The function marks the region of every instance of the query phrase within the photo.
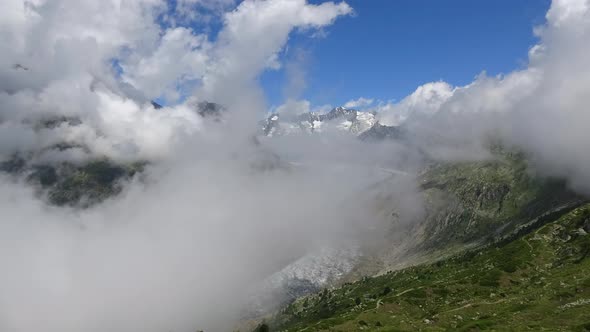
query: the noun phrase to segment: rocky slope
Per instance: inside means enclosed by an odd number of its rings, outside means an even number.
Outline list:
[[[386,232],[381,228],[377,230],[381,237],[377,237],[375,246],[371,248],[359,248],[354,256],[332,255],[332,259],[345,260],[339,264],[350,268],[340,270],[332,269],[336,262],[324,263],[318,259],[308,258],[301,264],[289,266],[275,277],[283,282],[289,292],[283,298],[287,301],[325,287],[337,287],[343,283],[423,264],[429,264],[459,255],[467,250],[474,250],[520,236],[538,228],[584,203],[586,199],[570,191],[564,182],[557,179],[548,179],[535,175],[523,154],[495,147],[490,159],[470,162],[434,163],[417,176],[417,195],[423,203],[423,213],[413,215],[410,221],[400,213],[400,197],[388,192],[398,184],[393,180],[378,184],[371,193],[376,193],[375,208],[385,216]],[[321,272],[326,274],[332,271],[340,272],[340,279],[323,282],[313,276]],[[291,284],[299,285],[294,288],[287,286]]]
[[[493,154],[493,158],[482,161],[444,163],[434,163],[423,172],[417,176],[417,200],[421,202],[420,213],[415,213],[408,217],[400,216],[400,197],[388,193],[389,186],[396,185],[389,182],[384,182],[378,185],[375,206],[386,218],[386,231],[379,230],[381,238],[375,250],[368,253],[351,274],[352,279],[448,257],[466,249],[479,247],[503,237],[523,227],[536,223],[547,215],[567,210],[584,202],[585,198],[571,192],[563,181],[545,178],[535,175],[522,154],[497,148]]]
[[[368,278],[333,289],[326,289],[314,295],[299,299],[258,328],[282,331],[356,331],[360,330],[383,331],[444,331],[519,330],[590,331],[590,279],[587,274],[590,269],[590,205],[585,204],[579,207],[548,214],[534,227],[514,231],[479,249],[465,252],[444,260],[392,272],[373,278]]]
[[[435,275],[450,272],[460,268],[456,266],[445,270],[441,268],[452,262],[461,261],[461,268],[469,268],[475,252],[479,254],[513,243],[564,216],[572,217],[570,211],[587,215],[590,207],[578,210],[587,200],[569,190],[563,181],[537,176],[529,166],[524,154],[495,147],[493,151],[493,158],[483,161],[440,163],[434,163],[418,176],[418,195],[423,201],[424,213],[415,216],[415,220],[404,220],[399,214],[399,197],[387,195],[387,188],[392,182],[383,182],[376,190],[380,193],[376,202],[376,208],[389,217],[389,232],[384,233],[377,250],[355,257],[355,267],[337,283],[323,285],[329,289],[318,294],[298,300],[272,319],[272,325],[280,330],[325,330],[329,329],[345,331],[362,329],[392,331],[392,319],[379,318],[373,321],[369,319],[357,319],[356,312],[365,313],[374,305],[378,308],[387,303],[382,299],[395,289],[393,285],[382,285],[383,277],[400,287],[411,281],[421,280],[421,271],[426,270]],[[431,326],[437,317],[424,317],[411,321],[400,318],[393,325],[409,331]],[[421,305],[411,301],[403,306],[395,305],[402,317],[424,310]],[[506,255],[494,256],[499,264],[511,264],[521,253],[508,249]],[[341,292],[336,307],[346,302],[346,314],[333,310],[330,297]],[[354,297],[348,296],[352,289],[363,288],[366,282],[369,289],[382,287]],[[388,272],[388,271],[411,271],[412,279],[390,279],[394,276],[405,275],[409,272]],[[490,286],[480,285],[478,277],[474,274],[477,292]],[[437,302],[439,294],[429,291],[426,296]],[[559,251],[581,252],[586,249],[560,249],[553,249]],[[587,221],[580,221],[583,229],[577,233],[584,235]],[[455,321],[451,325],[458,327],[469,322]],[[537,263],[531,263],[526,268],[538,269]],[[484,270],[490,268],[486,263],[477,268]],[[446,304],[452,312],[461,310]],[[398,292],[403,294],[412,291],[405,288]],[[439,276],[448,280],[452,276],[443,275]],[[588,268],[576,272],[582,275]],[[357,281],[353,284],[340,282],[347,281]],[[366,279],[373,274],[379,277]],[[480,261],[472,261],[476,266]],[[373,304],[363,306],[368,301]],[[465,298],[460,300],[468,304]]]

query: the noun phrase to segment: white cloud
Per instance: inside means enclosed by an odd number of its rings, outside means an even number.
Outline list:
[[[400,156],[388,145],[368,149],[356,140],[314,141],[314,137],[276,139],[268,144],[285,159],[308,162],[287,172],[256,172],[256,165],[275,162],[275,155],[248,142],[252,132],[241,124],[257,122],[254,112],[264,109],[262,93],[256,82],[261,72],[280,63],[280,54],[293,30],[322,29],[353,10],[345,3],[310,4],[302,0],[248,0],[222,16],[223,28],[215,42],[185,27],[161,28],[155,19],[168,9],[166,2],[153,0],[101,1],[54,0],[30,2],[6,0],[0,11],[0,115],[0,155],[8,156],[17,149],[43,149],[58,141],[77,141],[89,147],[91,155],[40,155],[47,160],[54,158],[80,159],[105,155],[123,161],[145,158],[155,160],[148,183],[130,183],[122,197],[82,212],[48,207],[21,183],[2,179],[0,234],[5,247],[0,256],[6,267],[0,277],[0,330],[53,331],[144,331],[183,330],[201,327],[226,330],[243,292],[253,281],[280,267],[280,263],[319,243],[335,241],[334,228],[350,237],[377,219],[374,207],[355,194],[378,179],[370,166]],[[440,157],[459,158],[450,148],[478,146],[493,132],[531,153],[536,164],[548,173],[567,177],[576,187],[590,191],[590,156],[587,152],[590,94],[590,17],[588,1],[555,1],[548,13],[546,26],[537,30],[542,42],[531,53],[529,68],[497,77],[479,76],[472,84],[459,88],[440,81],[426,84],[398,103],[380,104],[383,121],[416,125],[416,144],[436,147]],[[195,96],[227,103],[237,123],[206,124],[186,104],[154,110],[137,90],[145,89],[149,97],[188,81],[200,81]],[[54,114],[79,116],[84,124],[76,126],[65,124],[53,129],[35,130],[33,120]],[[283,106],[296,112],[310,110],[309,102],[290,100]],[[121,83],[109,60],[118,58],[124,71],[121,75],[137,88]],[[14,70],[17,63],[30,70]]]
[[[451,88],[448,84],[441,82],[427,84],[400,102],[382,106],[382,122],[396,124],[417,117],[409,124],[419,130],[429,143],[451,142],[456,146],[464,147],[463,143],[482,145],[491,137],[499,138],[522,149],[529,154],[538,169],[549,174],[567,178],[572,186],[590,193],[590,172],[586,166],[590,163],[585,144],[590,138],[587,126],[590,120],[587,106],[590,102],[590,50],[590,0],[554,0],[546,16],[547,23],[534,30],[541,42],[532,47],[529,53],[529,64],[527,68],[496,77],[481,75],[472,83],[463,87]],[[422,114],[432,114],[431,120],[423,118]]]
[[[334,106],[329,104],[326,104],[322,105],[312,105],[311,111],[315,113],[317,113],[321,114],[326,113],[334,109]]]
[[[372,105],[374,101],[374,99],[370,99],[362,97],[359,98],[355,100],[351,100],[344,104],[344,107],[349,108],[365,108]]]
[[[308,52],[299,47],[294,49],[289,49],[290,56],[285,65],[286,84],[283,88],[283,93],[285,97],[293,99],[299,98],[307,86],[306,79],[306,68],[309,56]]]
[[[164,93],[177,91],[178,87],[193,81],[201,79],[207,68],[209,59],[210,44],[205,35],[195,35],[191,30],[181,27],[166,30],[158,48],[151,54],[127,65],[123,65],[124,72],[123,79],[144,93],[151,99],[156,98]]]
[[[236,5],[237,0],[176,0],[176,15],[184,19],[189,18],[187,19],[194,20],[199,18],[203,19],[201,9],[205,9],[215,15],[222,15],[226,11],[232,8]]]
[[[268,59],[279,52],[284,46],[291,31],[298,28],[305,29],[317,29],[331,24],[338,16],[350,14],[352,10],[350,6],[343,2],[338,3],[328,2],[317,5],[308,4],[305,0],[290,0],[262,1],[243,1],[235,11],[226,14],[224,18],[225,25],[219,36],[213,54],[215,60],[204,78],[204,86],[199,95],[212,100],[222,100],[230,106],[245,108],[244,104],[251,105],[259,109],[265,108],[260,99],[261,92],[257,86],[252,83],[257,77],[269,64]],[[272,67],[277,67],[275,62]]]
[[[307,100],[298,100],[288,99],[285,103],[277,107],[275,111],[282,115],[288,116],[297,115],[310,112],[310,102]]]
[[[584,22],[578,22],[576,21],[588,19],[584,17],[589,10],[590,4],[587,0],[554,0],[546,16],[549,25],[559,29],[563,25],[573,26]]]
[[[22,185],[0,177],[0,198],[2,209],[0,236],[4,249],[0,254],[5,269],[0,278],[0,311],[2,315],[0,327],[3,331],[98,332],[107,330],[117,332],[140,331],[232,331],[252,285],[281,268],[284,261],[322,244],[344,241],[370,222],[363,199],[357,198],[343,205],[349,194],[361,189],[369,177],[359,169],[344,170],[331,167],[313,167],[313,171],[269,172],[251,172],[244,158],[237,160],[192,141],[184,163],[177,159],[171,171],[168,164],[147,170],[153,180],[150,184],[131,183],[123,195],[100,206],[77,211],[47,207]]]
[[[88,72],[100,79],[113,82],[113,78],[106,63],[118,54],[122,47],[141,53],[157,40],[160,28],[154,21],[155,16],[162,10],[163,2],[155,0],[131,0],[119,5],[111,1],[78,1],[64,0],[31,2],[27,1],[9,0],[6,5],[11,9],[7,11],[2,10],[3,14],[16,18],[5,21],[3,17],[0,21],[13,23],[0,25],[0,39],[5,48],[0,57],[0,90],[15,90],[23,88],[41,88],[52,80],[67,77],[72,79],[82,71]],[[21,64],[30,70],[25,72],[13,70],[14,64]]]
[[[397,125],[404,121],[413,114],[431,114],[437,111],[443,103],[449,99],[454,94],[454,88],[447,83],[438,81],[425,84],[419,87],[410,95],[406,97],[399,103],[383,103],[374,109],[379,113],[379,120],[382,124],[391,125]]]
[[[135,116],[144,116],[146,102],[158,96],[165,96],[169,102],[195,94],[189,101],[205,99],[220,102],[229,108],[236,110],[234,118],[237,126],[244,126],[245,136],[256,124],[257,117],[252,114],[265,109],[263,94],[256,81],[258,75],[267,68],[280,65],[279,55],[293,29],[316,29],[332,24],[337,17],[351,12],[351,8],[345,3],[328,2],[313,6],[302,0],[243,1],[235,10],[223,14],[223,26],[215,42],[210,42],[206,34],[197,33],[188,27],[161,28],[155,20],[169,8],[164,0],[130,0],[121,3],[65,0],[31,2],[10,0],[1,14],[8,17],[0,22],[0,37],[7,50],[0,55],[0,99],[5,106],[0,111],[3,117],[19,121],[29,116],[42,117],[52,114],[64,114],[81,117],[91,126],[100,125],[111,112],[125,114],[115,108],[128,109],[127,104],[134,102]],[[140,146],[157,142],[146,134],[139,135],[140,130],[111,130],[111,133],[128,134],[123,137],[100,138],[103,147],[90,153],[114,153],[110,157],[120,156],[121,140],[130,141],[139,148],[126,151],[160,151],[164,149]],[[233,8],[231,1],[216,3],[209,1],[188,1],[183,4],[220,9]],[[106,95],[113,99],[106,111],[102,109]],[[111,59],[117,59],[121,73],[111,68]],[[92,135],[86,135],[87,139],[84,143],[92,147],[99,147],[91,142]],[[173,121],[162,125],[176,128],[177,123]],[[15,70],[16,63],[29,70]],[[137,137],[130,137],[128,133],[138,133]],[[108,149],[105,144],[117,145]],[[112,126],[121,125],[113,120]],[[129,155],[126,159],[140,156]]]
[[[28,1],[6,0],[0,6],[0,114],[0,162],[18,152],[36,162],[62,163],[107,157],[119,162],[150,160],[145,182],[126,183],[124,193],[111,201],[83,210],[50,207],[22,180],[0,178],[0,238],[5,245],[0,257],[7,272],[0,275],[0,330],[64,332],[93,331],[144,331],[231,330],[250,286],[319,243],[337,241],[329,230],[336,228],[352,235],[369,219],[354,215],[366,208],[359,199],[342,207],[343,200],[375,178],[356,169],[343,171],[313,165],[314,171],[259,171],[277,165],[276,154],[252,143],[249,124],[259,120],[253,113],[265,110],[257,78],[270,64],[277,65],[290,33],[296,29],[315,29],[328,26],[351,10],[347,4],[329,2],[313,6],[302,0],[244,0],[235,10],[220,14],[223,23],[220,34],[214,41],[186,26],[161,27],[157,20],[169,10],[167,2],[158,0],[93,1],[66,0]],[[196,86],[194,99],[211,98],[228,106],[234,120],[216,124],[200,118],[191,106],[193,98],[178,105],[155,110],[148,99],[161,94],[171,95]],[[39,121],[56,116],[79,117],[81,124],[62,123],[50,128],[38,128]],[[65,141],[84,146],[59,152],[51,146]],[[203,2],[185,1],[187,5],[207,5]],[[28,69],[15,68],[16,63]]]

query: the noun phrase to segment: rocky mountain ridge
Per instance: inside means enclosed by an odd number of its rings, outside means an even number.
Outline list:
[[[336,130],[353,134],[358,135],[368,130],[377,123],[376,112],[365,112],[341,107],[337,107],[324,114],[312,112],[304,113],[296,115],[288,115],[277,113],[272,113],[261,123],[262,131],[265,136],[273,136],[288,135],[306,133],[318,133]]]
[[[400,219],[398,197],[390,193],[395,184],[394,179],[405,174],[395,174],[373,188],[375,209],[382,215],[388,228],[380,233],[379,245],[369,251],[355,246],[340,248],[326,248],[320,252],[310,252],[268,277],[261,297],[253,300],[261,305],[252,315],[268,313],[268,303],[293,304],[287,307],[288,317],[276,318],[273,324],[287,330],[309,327],[306,323],[319,322],[317,327],[335,326],[327,321],[342,313],[329,304],[325,307],[326,295],[319,295],[318,306],[301,309],[298,298],[325,288],[393,271],[420,271],[430,264],[449,261],[465,252],[478,251],[495,246],[501,247],[515,242],[576,209],[587,201],[584,197],[570,191],[566,183],[559,179],[546,178],[535,174],[523,152],[491,146],[491,158],[477,161],[429,161],[428,167],[416,175],[417,190],[425,211],[413,220]],[[39,195],[54,205],[84,208],[96,204],[119,193],[125,182],[141,173],[148,161],[139,161],[123,165],[101,158],[81,164],[64,163],[52,164],[35,163],[34,155],[40,151],[15,153],[11,158],[0,162],[0,171],[16,177],[22,177],[38,189]],[[355,135],[363,142],[379,142],[385,140],[395,140],[402,143],[410,137],[407,128],[385,126],[376,121],[375,114],[342,108],[336,108],[325,114],[306,113],[292,117],[272,113],[262,124],[262,134],[270,137],[294,134],[320,134],[334,130]],[[222,121],[227,114],[221,106],[213,103],[198,104],[196,110],[200,116]],[[64,123],[73,126],[79,125],[80,119],[65,117],[54,117],[38,121],[33,127],[39,130],[57,127]],[[354,299],[354,306],[362,307],[366,300],[388,296],[375,293]],[[71,142],[63,142],[51,148],[62,150],[84,147]],[[584,242],[572,250],[585,260]],[[416,310],[411,299],[404,306],[405,310]],[[576,233],[584,240],[585,224]],[[428,314],[427,321],[437,321],[434,314]],[[456,319],[451,325],[461,326]],[[359,323],[354,328],[369,326]],[[503,271],[498,280],[506,276]],[[394,321],[402,327],[404,322]],[[459,311],[464,309],[450,308]]]

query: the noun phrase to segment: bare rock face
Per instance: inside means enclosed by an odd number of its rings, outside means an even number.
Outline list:
[[[394,140],[403,140],[405,137],[405,131],[403,128],[395,126],[389,126],[383,125],[378,122],[376,122],[371,128],[361,133],[359,137],[362,141],[373,142],[380,141],[389,139]]]

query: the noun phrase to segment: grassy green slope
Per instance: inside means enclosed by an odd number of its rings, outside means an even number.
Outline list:
[[[59,205],[74,205],[79,204],[83,206],[87,206],[98,203],[119,193],[122,189],[119,181],[129,179],[135,174],[143,169],[143,164],[139,163],[128,165],[118,165],[105,160],[96,160],[80,167],[73,168],[61,176],[56,178],[55,182],[44,186],[48,191],[49,200],[52,204]],[[36,177],[38,173],[33,173],[29,179]]]
[[[391,231],[386,237],[382,250],[364,266],[359,267],[360,272],[356,275],[374,274],[376,270],[382,272],[392,268],[396,269],[448,257],[469,248],[473,248],[489,243],[495,242],[525,225],[533,224],[535,228],[540,220],[548,214],[565,211],[577,206],[585,199],[569,191],[564,181],[539,177],[535,175],[523,154],[496,149],[492,160],[469,162],[440,163],[433,166],[418,176],[419,194],[423,199],[424,213],[416,215],[414,220],[401,224],[397,214],[398,207],[395,196],[382,195],[376,207],[386,215],[391,215]],[[388,184],[384,183],[385,192]]]
[[[387,331],[439,331],[450,330],[467,331],[490,330],[569,330],[590,331],[590,234],[590,205],[584,205],[564,214],[525,236],[513,235],[493,245],[433,264],[414,267],[363,280],[300,299],[283,310],[270,321],[271,330],[298,331],[353,331],[364,330]]]
[[[438,248],[454,243],[462,243],[486,239],[491,240],[511,232],[517,227],[553,209],[577,202],[580,198],[570,192],[563,181],[539,178],[532,174],[525,158],[519,153],[500,152],[496,152],[496,158],[490,161],[441,164],[424,173],[420,178],[421,189],[426,202],[427,212],[423,222],[426,236],[424,246]]]
[[[129,180],[137,173],[142,171],[145,163],[135,163],[127,165],[116,164],[105,159],[98,159],[79,166],[67,163],[63,163],[57,166],[33,166],[27,173],[27,179],[29,183],[38,185],[40,192],[47,195],[48,201],[52,204],[60,206],[67,205],[85,207],[99,203],[118,194],[122,189],[122,181]]]

